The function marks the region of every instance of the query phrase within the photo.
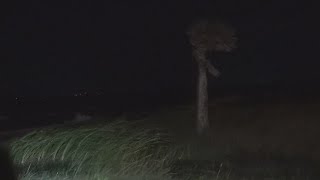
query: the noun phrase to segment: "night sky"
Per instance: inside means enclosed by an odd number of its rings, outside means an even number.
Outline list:
[[[1,92],[3,96],[65,96],[72,95],[75,90],[83,88],[91,90],[102,89],[108,94],[128,94],[141,93],[157,95],[172,94],[185,94],[194,95],[196,79],[196,67],[191,56],[191,49],[185,31],[189,24],[195,19],[201,17],[216,17],[230,24],[236,29],[239,40],[238,47],[234,52],[227,54],[221,53],[215,54],[213,63],[219,68],[222,74],[219,79],[210,78],[210,91],[222,91],[226,92],[243,91],[261,91],[304,91],[318,89],[320,80],[319,61],[319,31],[316,5],[310,4],[303,4],[293,1],[256,1],[252,0],[180,1],[165,0],[159,1],[126,1],[54,1],[34,0],[32,1],[16,1],[7,6],[2,6],[4,14],[4,31],[2,40],[4,52],[0,68]]]

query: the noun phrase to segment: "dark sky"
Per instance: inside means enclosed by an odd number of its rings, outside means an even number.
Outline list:
[[[197,17],[218,17],[235,27],[239,38],[238,49],[230,54],[216,54],[214,64],[222,71],[222,76],[218,79],[210,79],[211,92],[217,89],[228,91],[236,89],[253,89],[259,87],[267,89],[294,89],[317,88],[320,81],[319,60],[319,36],[316,4],[301,4],[297,2],[288,0],[278,1],[231,0],[201,1],[174,1],[170,0],[154,1],[126,1],[78,1],[72,0],[56,1],[34,0],[32,1],[19,1],[7,6],[3,6],[5,30],[3,39],[5,54],[0,68],[1,92],[6,95],[25,96],[69,95],[77,88],[86,88],[91,89],[102,88],[108,93],[144,93],[159,94],[172,91],[182,93],[189,93],[194,91],[196,70],[191,58],[191,50],[185,33],[186,27]]]

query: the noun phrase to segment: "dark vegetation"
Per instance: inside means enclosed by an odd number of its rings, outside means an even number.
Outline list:
[[[196,179],[217,178],[234,179],[255,177],[257,179],[270,178],[277,179],[282,178],[319,179],[320,144],[316,138],[320,135],[318,130],[320,113],[319,109],[320,105],[319,100],[303,97],[294,99],[282,97],[251,97],[236,96],[232,97],[217,98],[209,104],[210,132],[207,137],[199,137],[194,130],[196,112],[194,106],[186,104],[156,108],[142,108],[126,113],[100,113],[96,111],[94,120],[83,124],[70,124],[62,123],[45,127],[38,130],[32,129],[19,133],[15,132],[9,136],[14,144],[13,156],[22,173],[29,178],[31,171],[26,174],[29,164],[20,165],[22,157],[37,161],[32,168],[33,176],[43,176],[53,178],[50,174],[58,171],[68,177],[73,176],[77,164],[83,164],[81,159],[73,159],[68,162],[48,161],[55,154],[55,158],[61,158],[64,151],[65,158],[74,153],[73,149],[78,146],[76,138],[82,139],[90,134],[95,140],[89,139],[80,146],[106,148],[104,154],[114,156],[114,152],[104,145],[110,143],[118,150],[121,145],[130,147],[125,143],[133,143],[131,147],[139,149],[134,142],[130,142],[127,138],[137,136],[139,140],[135,143],[148,144],[152,139],[156,143],[163,144],[157,147],[168,147],[157,158],[165,160],[163,166],[155,170],[141,169],[129,169],[131,163],[135,162],[129,159],[127,166],[118,166],[124,155],[129,157],[132,150],[124,151],[112,162],[118,165],[105,163],[110,167],[99,166],[98,169],[114,167],[129,168],[125,173],[121,170],[114,170],[113,174],[103,175],[96,173],[100,176],[135,177],[139,179],[142,173],[149,177],[167,178]],[[147,154],[137,154],[142,164],[149,163],[155,160],[142,158]],[[94,156],[95,151],[83,147],[81,153],[89,153]],[[146,150],[151,155],[157,152],[157,148]],[[41,173],[47,169],[51,169],[49,175]],[[123,132],[123,137],[115,134]],[[96,161],[89,158],[86,162]],[[15,139],[15,134],[22,138]],[[71,168],[68,163],[75,163]],[[105,155],[106,163],[109,158]],[[82,176],[90,173],[83,172]],[[40,145],[42,140],[45,146]],[[127,128],[133,124],[133,128]],[[168,155],[171,159],[165,159]]]
[[[1,145],[0,148],[0,178],[4,180],[15,180],[17,179],[16,174],[16,172],[14,168],[13,162],[10,155],[9,151],[5,146]]]

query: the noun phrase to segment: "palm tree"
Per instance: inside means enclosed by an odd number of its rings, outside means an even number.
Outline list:
[[[234,29],[220,22],[212,23],[206,20],[201,20],[190,26],[187,33],[189,37],[190,42],[193,47],[193,57],[197,63],[198,67],[198,73],[197,96],[197,131],[199,134],[203,134],[205,130],[209,128],[208,113],[208,101],[207,78],[207,72],[216,77],[220,76],[220,73],[210,62],[207,57],[208,53],[217,52],[229,52],[233,50],[236,46],[237,37],[236,39]]]

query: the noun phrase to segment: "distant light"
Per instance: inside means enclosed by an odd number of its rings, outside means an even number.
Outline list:
[[[15,99],[15,103],[18,104],[20,103],[19,98],[17,96]]]

